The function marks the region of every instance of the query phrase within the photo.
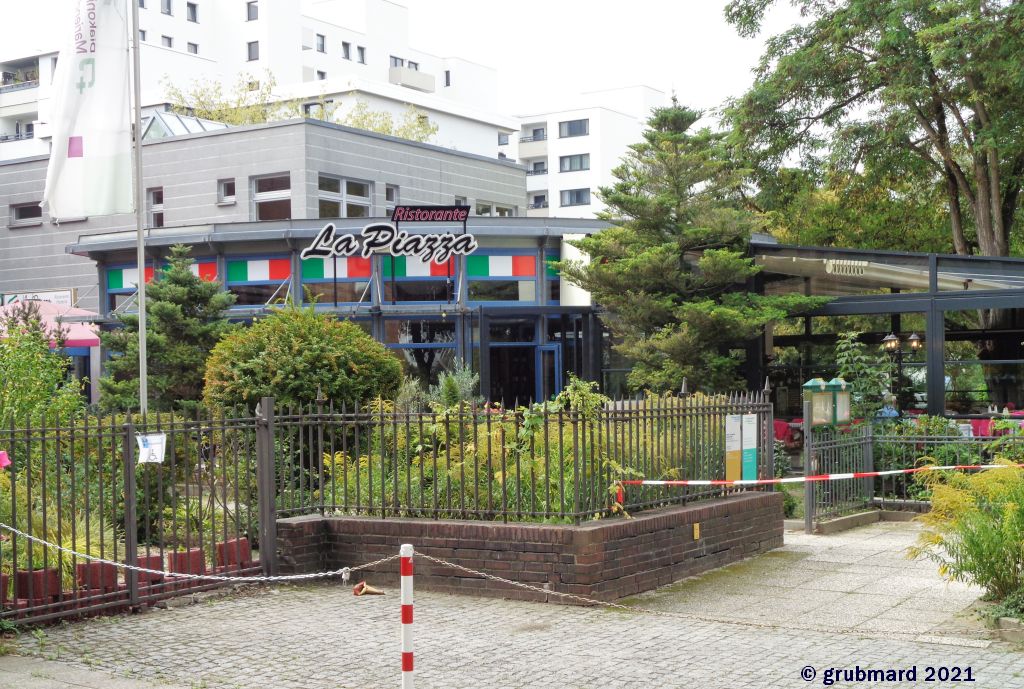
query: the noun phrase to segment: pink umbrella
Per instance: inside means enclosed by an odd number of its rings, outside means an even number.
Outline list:
[[[44,325],[48,328],[60,327],[66,332],[65,347],[88,347],[99,346],[98,328],[94,323],[77,322],[80,318],[99,318],[99,314],[82,309],[41,301],[34,301],[39,309],[39,315]],[[4,333],[3,320],[19,307],[17,303],[0,306],[0,338]],[[76,322],[64,322],[72,317]],[[56,342],[51,342],[51,346],[56,346]]]

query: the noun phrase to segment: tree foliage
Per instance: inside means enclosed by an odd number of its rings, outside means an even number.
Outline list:
[[[599,193],[609,209],[604,215],[614,226],[576,243],[591,258],[588,265],[569,261],[561,267],[566,278],[587,289],[608,312],[604,319],[620,343],[619,350],[635,362],[629,378],[631,386],[663,389],[677,388],[685,377],[705,390],[720,390],[738,384],[737,371],[742,358],[730,350],[759,335],[765,324],[811,306],[817,301],[798,295],[779,297],[757,295],[747,290],[747,282],[760,271],[744,253],[751,232],[764,227],[764,218],[744,208],[740,192],[745,174],[733,166],[722,134],[695,127],[702,114],[673,102],[671,106],[654,110],[642,142],[634,145],[614,173],[617,182]]]
[[[278,83],[272,72],[266,70],[260,78],[246,72],[239,74],[230,90],[226,90],[221,81],[214,79],[195,79],[186,87],[177,86],[168,76],[163,79],[162,84],[173,111],[236,126],[249,125],[302,117],[338,123],[357,128],[420,142],[428,142],[436,135],[438,127],[424,112],[409,103],[399,119],[389,112],[372,110],[365,100],[357,99],[352,107],[342,116],[341,103],[321,92],[315,100],[278,98],[273,94]]]
[[[0,322],[0,427],[7,428],[29,422],[37,422],[43,418],[69,419],[82,409],[84,404],[81,394],[81,382],[70,377],[70,359],[55,349],[63,344],[64,335],[61,330],[48,328],[42,321],[38,307],[31,302],[26,302]]]
[[[202,398],[205,361],[213,347],[230,328],[224,313],[236,301],[233,294],[221,291],[221,283],[202,280],[190,270],[193,262],[188,245],[173,246],[166,267],[156,273],[155,279],[147,285],[147,364],[150,407],[155,410],[193,410]],[[121,328],[101,335],[103,345],[112,355],[106,365],[106,375],[100,380],[103,406],[114,411],[138,409],[138,339],[139,323],[137,314],[119,314]]]
[[[1024,4],[1002,0],[890,0],[839,0],[825,3],[812,0],[794,0],[805,21],[769,40],[753,87],[725,111],[741,142],[768,169],[777,169],[787,157],[798,154],[809,169],[866,173],[881,183],[881,175],[898,175],[917,182],[919,189],[933,189],[945,200],[952,246],[959,254],[1009,255],[1011,229],[1019,220],[1018,199],[1024,179],[1024,35]],[[755,35],[772,0],[732,0],[725,14],[743,35]]]
[[[340,118],[339,122],[344,125],[419,142],[430,142],[439,130],[437,124],[432,122],[427,115],[409,103],[401,116],[398,120],[388,111],[372,111],[365,100],[359,99],[344,117]]]
[[[402,380],[402,365],[385,347],[352,322],[338,320],[334,315],[316,312],[311,308],[286,306],[247,327],[234,330],[216,345],[206,365],[205,400],[212,405],[226,407],[241,404],[252,409],[261,397],[272,396],[279,405],[305,405],[316,399],[319,391],[336,405],[363,402],[376,397],[393,398]]]

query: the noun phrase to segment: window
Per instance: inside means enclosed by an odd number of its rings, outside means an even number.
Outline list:
[[[232,178],[218,180],[217,186],[218,194],[218,204],[235,204],[236,188],[235,180]]]
[[[405,59],[391,55],[390,58],[390,62],[392,67],[403,67],[405,64]]]
[[[164,47],[173,48],[173,38],[165,35],[161,36],[161,43]]]
[[[333,102],[333,100],[326,100],[322,102],[305,103],[302,107],[304,117],[316,119],[326,120],[325,107],[329,107]]]
[[[27,225],[36,225],[41,224],[42,213],[42,209],[38,202],[19,204],[10,206],[11,213],[10,222],[10,226]]]
[[[316,34],[316,49],[318,52],[325,53],[326,51],[326,40],[325,35],[320,34]]]
[[[139,38],[140,42],[145,42],[146,40],[146,31],[140,29],[139,32]]]
[[[466,257],[466,272],[469,300],[480,302],[515,301],[536,302],[537,257],[535,252],[524,250],[517,255],[487,255],[479,252]]]
[[[365,47],[361,46],[357,46],[357,57],[359,63],[366,64],[366,51]]]
[[[191,22],[198,23],[198,8],[196,3],[190,2],[186,4],[187,14],[187,21]]]
[[[579,119],[581,120],[564,121],[559,123],[559,137],[566,137],[589,135],[589,119]]]
[[[389,218],[396,207],[399,203],[399,187],[395,185],[386,185],[385,195],[386,205],[386,214]]]
[[[148,189],[146,194],[147,202],[147,216],[148,226],[152,228],[164,227],[164,195],[162,187]]]
[[[534,194],[529,207],[532,209],[539,209],[548,207],[547,197],[546,194]]]
[[[317,80],[326,80],[327,76],[326,72],[321,70],[317,70],[316,74],[317,78]]]
[[[195,43],[188,43],[187,46],[188,53],[193,54],[198,54],[198,45]]]
[[[538,175],[547,173],[547,165],[546,161],[533,161],[531,168],[527,173],[529,175]]]
[[[144,9],[146,7],[145,0],[138,0],[138,4],[139,8],[143,8]]]
[[[287,293],[287,284],[291,279],[291,258],[273,255],[272,257],[229,257],[226,262],[226,283],[230,292],[236,295],[236,306],[264,305],[284,298]]]
[[[498,133],[498,146],[509,145],[509,137],[507,133]]]
[[[247,3],[247,21],[253,21],[258,19],[258,4],[257,0],[253,0]]]
[[[252,178],[252,202],[251,217],[256,220],[284,220],[291,219],[290,177],[287,173]]]
[[[351,60],[351,44],[348,42],[342,42],[342,54],[343,58],[347,60]]]
[[[412,70],[418,71],[419,70],[419,66],[418,62],[410,61],[407,64],[408,68]]]
[[[584,188],[582,189],[561,190],[561,206],[567,206],[586,205],[590,203],[590,188]]]
[[[491,216],[493,208],[490,203],[482,202],[477,202],[475,210],[475,214],[478,216]]]
[[[449,70],[445,70],[445,84],[443,84],[447,87],[451,86],[451,71]]]
[[[259,59],[259,41],[254,41],[252,42],[248,42],[247,46],[248,56],[248,61],[255,61]]]
[[[454,199],[454,205],[459,206],[466,206],[468,205],[466,197],[462,197],[456,196]]]
[[[515,217],[515,210],[513,207],[495,206],[494,215],[498,217]]]
[[[560,172],[566,172],[585,170],[590,170],[590,161],[589,154],[575,154],[577,155],[560,156]]]
[[[372,205],[371,188],[370,183],[354,180],[348,180],[321,174],[318,179],[319,213],[319,218],[360,217],[370,217]]]
[[[172,15],[173,13],[172,0],[161,0],[161,10],[163,14]]]

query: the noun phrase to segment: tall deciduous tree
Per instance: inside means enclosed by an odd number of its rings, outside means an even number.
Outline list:
[[[794,0],[806,21],[769,40],[753,87],[727,109],[727,117],[764,163],[776,165],[796,151],[809,163],[823,162],[835,168],[903,169],[935,185],[945,195],[953,248],[960,254],[1008,255],[1024,174],[1024,33],[1024,4],[1007,0],[837,0],[833,2]],[[756,33],[772,0],[733,0],[726,9],[726,16],[744,36]]]
[[[608,312],[604,319],[620,342],[619,349],[636,363],[629,377],[632,387],[677,388],[685,377],[702,389],[719,390],[738,384],[737,370],[742,358],[734,349],[760,334],[765,324],[819,303],[804,296],[768,297],[750,293],[746,284],[759,270],[745,254],[748,235],[764,225],[761,217],[745,209],[739,191],[744,175],[731,164],[722,134],[695,127],[702,114],[673,102],[671,106],[654,110],[642,142],[634,145],[614,173],[617,183],[600,191],[614,226],[577,243],[591,259],[587,265],[571,261],[562,266],[565,277],[587,289]]]
[[[173,246],[166,268],[156,273],[156,279],[147,285],[147,360],[150,409],[193,411],[202,397],[206,360],[215,345],[230,327],[224,313],[236,301],[233,294],[221,291],[220,283],[203,280],[192,272],[189,246]],[[103,345],[112,354],[106,365],[106,375],[100,380],[102,406],[115,410],[138,409],[138,316],[133,314],[118,315],[122,328],[101,335]]]

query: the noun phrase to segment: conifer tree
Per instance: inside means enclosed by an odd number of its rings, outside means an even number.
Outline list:
[[[179,410],[187,412],[194,410],[202,397],[206,360],[214,346],[230,327],[224,313],[236,301],[233,294],[221,291],[220,283],[205,281],[191,271],[193,262],[188,245],[173,246],[166,268],[156,272],[156,279],[147,285],[147,356],[150,409],[157,411]],[[123,327],[101,335],[103,345],[110,354],[101,383],[101,404],[109,410],[138,409],[138,315],[121,313],[117,318]]]
[[[745,172],[732,165],[723,134],[695,127],[702,113],[679,105],[674,98],[670,106],[653,110],[643,141],[634,145],[613,173],[617,181],[599,192],[608,209],[602,216],[615,225],[576,243],[591,259],[587,265],[572,261],[562,265],[564,276],[592,293],[595,302],[606,310],[603,320],[616,338],[618,350],[634,362],[629,381],[634,388],[677,389],[685,376],[693,386],[708,390],[722,390],[741,384],[738,374],[745,342],[762,334],[765,324],[809,307],[817,301],[803,296],[761,296],[748,291],[748,283],[760,270],[745,253],[750,233],[763,227],[764,218],[746,209],[740,193]]]

